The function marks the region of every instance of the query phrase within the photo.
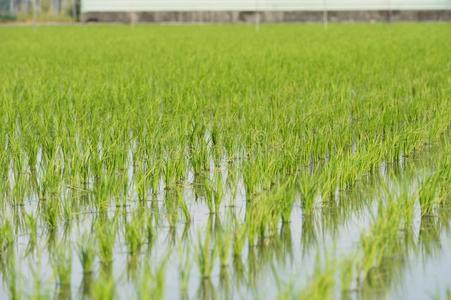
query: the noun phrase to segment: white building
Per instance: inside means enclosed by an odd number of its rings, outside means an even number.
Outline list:
[[[296,11],[335,10],[439,10],[451,8],[451,0],[82,0],[82,11],[85,12],[97,11],[95,12],[132,11],[237,11],[253,11],[257,10],[268,11]]]
[[[347,12],[358,11],[362,12],[389,11],[421,11],[425,12],[438,11],[447,11],[451,10],[451,0],[81,0],[81,9],[82,13],[87,14],[97,13],[98,16],[106,16],[106,12],[112,15],[120,16],[118,13],[134,13],[135,17],[145,12],[152,12],[154,17],[164,15],[168,16],[167,12],[176,12],[181,13],[183,19],[189,16],[202,19],[201,15],[213,18],[211,12],[215,12],[214,16],[219,19],[222,14],[219,12],[258,12],[263,16],[269,16],[269,11],[274,15],[281,15],[280,12],[308,12],[303,15],[311,15],[312,12],[332,11],[339,12]],[[169,18],[178,19],[177,14],[172,14]],[[448,11],[445,15],[449,15]]]

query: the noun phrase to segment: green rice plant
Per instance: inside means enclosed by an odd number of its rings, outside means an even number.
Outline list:
[[[449,187],[449,182],[451,178],[450,163],[446,157],[439,160],[439,165],[437,170],[431,175],[425,178],[423,182],[420,184],[419,193],[419,200],[423,217],[424,216],[433,215],[434,207],[437,207],[447,201],[449,197],[450,192]]]
[[[58,225],[58,221],[60,213],[60,203],[54,200],[48,200],[42,203],[42,210],[41,215],[47,227],[52,230],[56,229]]]
[[[221,174],[218,172],[215,173],[214,182],[214,188],[213,192],[214,196],[213,195],[214,201],[215,213],[218,214],[220,209],[220,205],[222,201],[224,195],[224,191],[222,179]]]
[[[286,223],[290,222],[291,218],[291,216],[296,194],[296,189],[294,184],[293,182],[297,179],[292,179],[286,183],[282,185],[281,184],[281,189],[276,196],[277,197],[282,197],[279,201],[280,205],[281,215],[282,222]]]
[[[210,214],[214,214],[215,210],[215,191],[213,185],[212,180],[206,177],[204,183],[206,198],[205,197],[206,203],[210,212]]]
[[[316,184],[317,178],[316,180],[313,176],[306,174],[304,174],[299,177],[299,187],[301,195],[301,198],[302,204],[306,213],[311,214],[313,210],[314,206],[314,202],[317,191],[317,182]]]
[[[422,213],[422,215],[432,215],[435,204],[437,204],[437,186],[439,183],[439,178],[436,176],[432,176],[425,179],[425,180],[421,185],[419,192],[419,196]]]

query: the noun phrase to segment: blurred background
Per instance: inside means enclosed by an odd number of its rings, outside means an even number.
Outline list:
[[[0,22],[119,22],[127,23],[146,22],[219,22],[224,23],[235,22],[315,22],[342,21],[346,22],[363,21],[389,22],[394,21],[451,21],[451,0],[169,0],[23,0],[0,0]]]
[[[0,21],[7,22],[28,22],[32,21],[41,22],[69,22],[80,21],[81,11],[81,4],[80,0],[0,0]]]

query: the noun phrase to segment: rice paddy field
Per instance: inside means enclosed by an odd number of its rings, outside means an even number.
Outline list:
[[[0,27],[0,299],[350,299],[451,299],[451,25],[437,24],[331,24],[326,29],[319,25],[262,25],[259,31],[248,25],[121,26]]]

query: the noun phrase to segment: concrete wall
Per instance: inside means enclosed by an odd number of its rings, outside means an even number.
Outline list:
[[[159,11],[153,12],[86,12],[82,14],[82,21],[87,22],[120,22],[124,23],[147,22],[156,22],[160,23],[173,22],[202,23],[244,23],[255,22],[257,16],[261,22],[277,23],[282,22],[322,22],[324,16],[322,11],[261,11],[259,12],[251,11]],[[451,22],[451,10],[380,10],[350,11],[336,10],[327,12],[327,20],[333,22],[386,22],[409,21],[440,21]]]
[[[277,11],[321,11],[325,9],[329,11],[356,11],[379,10],[436,10],[451,9],[451,0],[81,0],[81,4],[82,12],[134,12],[159,11],[163,12],[172,11]]]

